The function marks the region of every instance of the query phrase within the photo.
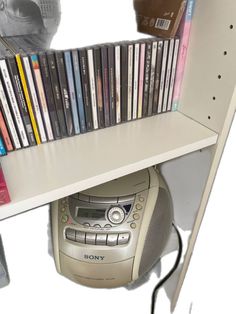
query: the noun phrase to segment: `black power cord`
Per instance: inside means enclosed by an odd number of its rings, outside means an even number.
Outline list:
[[[182,254],[182,250],[183,246],[181,237],[180,233],[178,229],[174,223],[172,223],[172,225],[174,228],[177,234],[179,247],[178,250],[178,252],[175,263],[171,270],[169,271],[167,275],[163,277],[164,278],[160,280],[153,290],[151,304],[151,314],[154,314],[155,312],[155,303],[157,295],[157,293],[160,287],[168,280],[178,267],[179,264],[181,259]]]

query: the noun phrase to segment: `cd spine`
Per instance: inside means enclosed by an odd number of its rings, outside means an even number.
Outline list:
[[[32,102],[38,126],[41,139],[42,144],[43,143],[47,141],[47,139],[44,126],[39,104],[35,87],[31,69],[29,60],[28,56],[24,56],[22,57],[26,75],[27,80],[31,97]]]
[[[163,40],[159,40],[158,42],[157,55],[155,79],[154,90],[153,107],[153,114],[155,114],[157,113],[158,103],[159,92],[160,86],[161,68],[162,63],[163,45]]]
[[[166,112],[167,110],[168,100],[168,96],[170,85],[171,74],[173,58],[174,49],[175,39],[171,39],[169,45],[168,59],[167,64],[166,75],[164,91],[164,96],[163,101],[162,112]]]
[[[121,55],[120,50],[121,50],[119,45],[116,45],[115,48],[115,69],[116,93],[116,122],[118,125],[121,121],[121,68],[120,59]]]
[[[102,75],[101,55],[100,47],[95,47],[94,50],[94,66],[96,86],[97,100],[98,118],[98,122],[99,128],[104,128],[105,124],[104,118],[103,101],[103,94]]]
[[[145,58],[146,44],[144,43],[140,43],[140,49],[139,68],[139,75],[138,86],[139,84],[138,93],[138,109],[137,116],[138,118],[142,118],[143,106],[143,98],[144,84],[145,66]],[[136,116],[133,112],[133,119],[136,119]]]
[[[86,132],[86,123],[85,118],[84,103],[82,90],[81,79],[80,66],[79,61],[78,50],[74,49],[76,50],[72,50],[72,55],[73,67],[75,82],[75,86],[77,101],[79,116],[79,117],[81,132],[84,133]]]
[[[94,129],[98,129],[98,124],[97,105],[97,100],[96,91],[94,69],[94,62],[93,53],[93,49],[88,49],[87,52],[88,64],[89,78],[89,82],[91,99],[92,111],[93,123]]]
[[[59,139],[61,138],[60,127],[56,109],[54,99],[49,71],[49,69],[46,54],[44,53],[39,53],[38,57],[40,66],[42,79],[46,97],[49,113],[51,120],[51,125],[53,130],[54,138],[55,139]]]
[[[65,60],[66,72],[68,84],[69,92],[71,103],[72,114],[74,126],[75,134],[79,134],[80,132],[79,118],[78,111],[77,102],[76,98],[74,81],[72,65],[71,52],[69,51],[65,51],[64,54]]]
[[[44,89],[41,73],[39,63],[38,57],[36,54],[32,54],[34,55],[29,56],[31,62],[32,70],[35,82],[36,87],[36,92],[38,95],[38,100],[41,108],[41,112],[43,117],[44,123],[46,130],[48,140],[50,141],[54,140],[54,137],[50,119],[47,102]]]
[[[128,108],[127,104],[128,100],[128,48],[127,44],[122,44],[121,47],[121,118],[122,122],[124,122],[128,120]]]
[[[155,75],[156,66],[157,56],[157,41],[154,41],[152,44],[152,53],[151,60],[150,77],[149,93],[148,106],[148,116],[151,116],[153,112],[153,107],[154,93]]]
[[[179,50],[180,41],[177,37],[175,40],[175,44],[174,51],[172,67],[170,81],[170,85],[168,97],[167,110],[167,111],[171,111],[172,107],[173,94],[174,90],[175,81],[177,65],[178,56]]]
[[[13,115],[13,119],[14,119],[18,130],[20,139],[22,143],[23,147],[25,147],[29,146],[29,142],[26,133],[25,129],[20,113],[15,95],[11,81],[10,77],[5,60],[0,60],[0,64],[1,72],[4,83],[6,90]]]
[[[152,44],[151,42],[147,42],[146,44],[146,48],[145,65],[144,83],[143,100],[143,115],[144,117],[148,115],[148,104],[149,92],[150,76],[151,60],[152,48]]]
[[[41,140],[39,134],[38,128],[34,114],[28,88],[26,80],[26,78],[22,62],[21,58],[19,54],[16,55],[16,60],[19,72],[22,85],[26,101],[27,107],[28,107],[29,115],[31,120],[32,126],[37,144],[41,144]]]
[[[13,143],[15,149],[20,149],[21,147],[21,146],[17,132],[15,126],[11,113],[6,96],[2,83],[1,78],[0,81],[0,105],[3,113],[5,117],[5,120],[8,126]]]
[[[164,43],[163,50],[162,63],[161,68],[161,72],[159,88],[158,104],[157,113],[161,113],[162,112],[162,108],[164,92],[165,78],[166,74],[166,70],[168,54],[169,40],[165,40]]]
[[[47,52],[46,56],[47,56],[50,77],[54,99],[54,101],[57,113],[59,123],[60,127],[61,135],[62,138],[67,137],[67,132],[65,120],[63,107],[62,102],[58,77],[56,65],[55,57],[53,52]]]
[[[4,156],[7,155],[7,151],[5,145],[1,132],[0,133],[0,156]]]
[[[0,130],[2,134],[3,139],[7,150],[8,152],[13,151],[13,147],[8,130],[1,110],[0,111]]]
[[[108,48],[106,45],[102,45],[104,46],[101,46],[101,53],[102,71],[102,78],[103,92],[104,110],[105,127],[109,127],[110,125],[110,121],[109,102],[109,83],[108,78],[109,80],[108,71]]]
[[[139,74],[140,68],[139,68],[140,50],[140,44],[138,43],[136,43],[134,47],[134,70],[133,89],[133,119],[136,119],[138,114],[138,100],[139,84]]]
[[[57,65],[59,84],[60,88],[61,96],[64,112],[65,119],[67,130],[68,136],[73,136],[74,134],[74,128],[71,109],[71,104],[69,95],[68,86],[65,70],[65,65],[63,52],[61,51],[56,51],[55,54],[56,61]]]
[[[89,131],[93,130],[92,112],[91,103],[91,98],[89,84],[88,63],[86,51],[85,49],[79,49],[79,53],[81,70],[81,75],[82,85],[84,100],[85,115],[86,119],[87,131]]]
[[[127,119],[128,121],[132,120],[132,105],[133,87],[133,66],[134,52],[134,48],[133,44],[129,44],[128,47],[128,87],[127,106]]]
[[[13,88],[14,88],[15,94],[19,108],[25,127],[28,138],[29,144],[32,146],[36,145],[36,142],[33,130],[31,123],[29,114],[24,96],[24,94],[21,83],[15,59],[14,57],[9,57],[6,59],[9,71],[10,76],[11,76]]]
[[[110,125],[115,125],[116,123],[116,95],[115,76],[115,54],[114,45],[109,45],[108,48],[108,70],[109,90],[109,100],[110,108],[109,106],[110,112]]]

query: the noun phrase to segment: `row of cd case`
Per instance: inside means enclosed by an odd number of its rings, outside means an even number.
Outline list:
[[[0,47],[0,124],[1,136],[7,152],[18,149],[106,127],[172,110],[171,109],[176,67],[179,45],[179,39],[162,39],[154,38],[96,45],[83,48],[59,51],[45,49],[43,41],[39,36],[29,36],[7,37],[1,38]]]

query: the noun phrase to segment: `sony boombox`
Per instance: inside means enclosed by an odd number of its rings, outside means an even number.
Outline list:
[[[149,271],[161,255],[170,235],[173,218],[173,211],[171,198],[167,186],[159,173],[151,167],[81,192],[51,203],[51,216],[53,247],[54,257],[57,270],[61,274],[78,283],[93,287],[103,288],[123,286],[136,280]]]

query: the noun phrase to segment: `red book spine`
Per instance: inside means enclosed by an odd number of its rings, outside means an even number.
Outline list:
[[[8,190],[4,176],[1,166],[0,168],[0,205],[3,205],[9,203],[11,201],[10,198]]]

